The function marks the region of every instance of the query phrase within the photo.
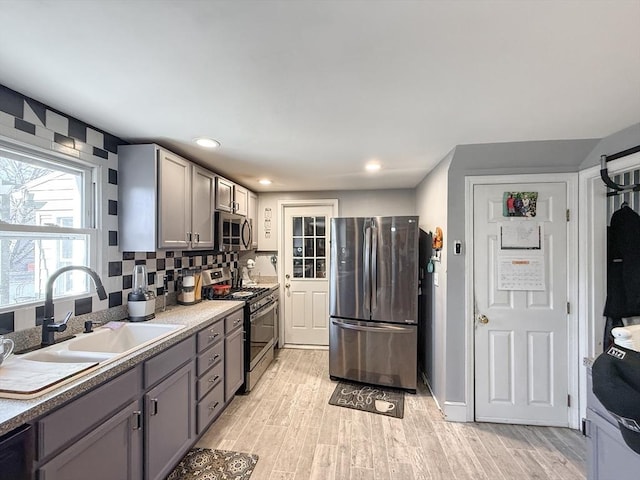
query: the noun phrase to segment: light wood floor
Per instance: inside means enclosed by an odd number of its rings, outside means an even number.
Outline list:
[[[570,429],[478,423],[453,423],[444,421],[433,399],[423,386],[416,395],[405,394],[405,418],[400,419],[329,405],[328,400],[335,387],[328,374],[328,351],[286,349],[281,351],[250,395],[237,396],[201,439],[197,446],[258,454],[260,459],[250,480],[380,480],[445,479],[449,480],[546,479],[568,480],[585,478],[585,441],[579,433]]]

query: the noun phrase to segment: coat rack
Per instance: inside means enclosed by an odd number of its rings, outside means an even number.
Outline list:
[[[614,196],[626,192],[631,191],[635,192],[640,191],[640,184],[620,185],[614,182],[610,177],[608,173],[607,162],[639,152],[640,152],[640,145],[636,146],[614,154],[608,155],[601,155],[601,165],[600,174],[603,181],[613,191],[607,193],[607,196]]]

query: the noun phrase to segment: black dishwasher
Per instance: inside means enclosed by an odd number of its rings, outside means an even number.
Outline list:
[[[26,424],[0,437],[0,480],[34,480],[33,468],[35,448],[33,429],[30,425]]]

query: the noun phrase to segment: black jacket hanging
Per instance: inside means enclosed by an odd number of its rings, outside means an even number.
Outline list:
[[[640,216],[628,206],[624,206],[612,214],[608,235],[607,298],[604,315],[611,318],[618,318],[636,316],[640,315]]]

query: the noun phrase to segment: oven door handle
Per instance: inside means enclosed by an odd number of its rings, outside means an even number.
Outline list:
[[[264,309],[258,311],[250,315],[250,322],[252,322],[257,318],[266,314],[277,308],[278,302],[276,301],[271,304],[271,305]]]

